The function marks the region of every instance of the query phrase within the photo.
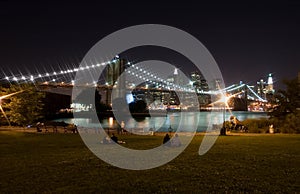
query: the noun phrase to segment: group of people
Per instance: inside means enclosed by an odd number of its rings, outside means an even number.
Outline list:
[[[107,136],[105,136],[101,142],[101,143],[106,144],[116,143],[119,144],[123,144],[126,142],[118,140],[118,137],[116,136],[115,135],[113,132],[111,137]]]
[[[181,142],[179,138],[178,134],[174,134],[176,135],[171,139],[169,134],[168,133],[164,136],[163,141],[164,146],[173,147],[179,147],[181,146]]]

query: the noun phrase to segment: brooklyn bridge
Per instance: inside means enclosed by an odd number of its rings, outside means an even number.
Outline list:
[[[268,83],[258,82],[256,87],[241,82],[225,87],[220,87],[221,83],[221,79],[216,79],[208,83],[201,73],[197,71],[191,72],[188,76],[175,67],[166,74],[150,68],[143,66],[138,63],[132,63],[120,58],[117,55],[114,59],[106,62],[86,65],[86,67],[62,69],[58,71],[31,74],[7,75],[1,79],[1,83],[33,83],[41,90],[53,95],[61,96],[60,100],[64,98],[66,103],[55,109],[67,109],[79,112],[93,107],[92,103],[83,105],[79,102],[71,101],[72,91],[75,85],[83,91],[90,89],[94,89],[100,97],[98,100],[103,104],[109,106],[113,106],[113,99],[120,97],[124,98],[128,104],[132,102],[141,101],[145,102],[150,110],[191,110],[195,109],[206,110],[211,110],[219,106],[212,106],[221,99],[225,97],[229,103],[228,109],[247,111],[264,111],[268,105],[268,99],[274,92],[272,78],[269,74]],[[96,72],[105,66],[105,69],[98,79],[82,84],[76,85],[77,80],[74,80],[76,72],[83,72],[87,73]],[[197,102],[193,101],[196,95]]]

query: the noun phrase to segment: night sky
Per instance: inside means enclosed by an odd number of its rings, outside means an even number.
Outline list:
[[[46,3],[5,1],[0,3],[0,67],[1,77],[7,76],[21,72],[25,74],[29,73],[57,70],[61,67],[78,65],[87,51],[97,42],[107,35],[117,30],[134,25],[151,23],[169,25],[183,30],[194,36],[204,44],[215,58],[223,75],[226,85],[237,83],[241,80],[251,85],[262,78],[266,80],[268,74],[273,73],[276,88],[282,88],[281,80],[285,78],[295,78],[300,70],[300,4],[296,1],[282,1],[282,4],[276,3],[249,3],[225,2],[221,4],[207,3],[203,4],[179,3],[149,3],[142,3],[142,0],[138,3],[107,3],[77,3],[73,2],[63,3]],[[175,65],[181,62],[174,59]]]

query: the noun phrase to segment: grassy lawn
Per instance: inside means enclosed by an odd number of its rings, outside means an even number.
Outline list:
[[[85,146],[78,134],[30,133],[6,131],[0,131],[0,193],[199,193],[224,192],[235,193],[239,192],[246,193],[295,193],[300,192],[300,135],[283,135],[279,134],[231,136],[219,137],[216,143],[210,151],[202,157],[197,154],[203,136],[195,136],[193,141],[184,152],[171,162],[155,169],[140,171],[123,170],[105,163],[92,154]],[[162,136],[143,136],[125,135],[118,138],[126,141],[129,147],[149,148],[162,142]]]

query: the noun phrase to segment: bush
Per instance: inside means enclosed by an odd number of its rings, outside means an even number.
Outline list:
[[[271,123],[269,119],[247,119],[243,121],[242,120],[242,125],[246,126],[248,128],[248,132],[253,133],[268,133],[269,131],[269,127],[271,124]]]
[[[284,123],[283,123],[281,132],[284,133],[300,133],[300,113],[299,111],[296,113],[288,114],[285,119]]]
[[[282,118],[274,118],[276,117],[269,119],[247,119],[243,121],[242,120],[242,125],[244,125],[248,128],[248,132],[253,133],[268,133],[269,131],[269,125],[273,125],[275,134],[276,133],[300,133],[300,111],[297,112],[288,114],[286,117]]]

